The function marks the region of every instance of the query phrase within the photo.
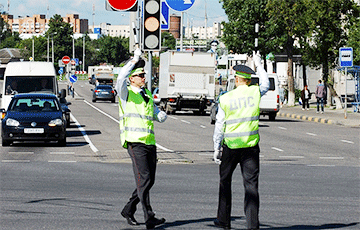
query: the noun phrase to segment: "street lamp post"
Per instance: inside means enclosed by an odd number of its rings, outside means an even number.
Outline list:
[[[86,35],[84,35],[83,38],[83,62],[82,71],[85,71],[85,39]]]

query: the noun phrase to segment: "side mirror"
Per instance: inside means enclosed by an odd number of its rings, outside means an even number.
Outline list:
[[[0,115],[1,119],[1,120],[5,118],[6,113],[4,108],[2,108],[0,109],[0,113],[1,117]]]
[[[66,97],[66,89],[61,89],[60,93],[60,97],[61,99]]]

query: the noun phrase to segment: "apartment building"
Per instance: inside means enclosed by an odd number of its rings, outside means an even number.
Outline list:
[[[37,14],[39,15],[33,15],[32,17],[28,16],[19,16],[18,18],[14,18],[13,15],[0,15],[8,24],[12,32],[17,32],[20,34],[44,34],[49,28],[49,23],[50,19],[47,19],[45,15]],[[88,31],[88,19],[80,19],[78,14],[67,14],[63,19],[63,21],[69,23],[73,28],[73,33],[84,33]]]

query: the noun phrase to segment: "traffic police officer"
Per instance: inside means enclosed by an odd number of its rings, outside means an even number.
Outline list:
[[[259,206],[258,179],[259,173],[259,155],[260,151],[258,143],[259,141],[259,117],[260,113],[259,106],[261,96],[267,92],[269,87],[269,80],[266,72],[261,64],[261,59],[259,53],[253,52],[253,59],[257,68],[259,76],[259,85],[250,85],[251,81],[251,74],[256,74],[252,69],[244,65],[234,65],[236,89],[228,92],[221,96],[218,110],[213,138],[214,144],[214,158],[215,162],[220,164],[219,168],[220,178],[219,198],[217,218],[214,222],[215,226],[226,229],[230,229],[231,203],[231,192],[232,175],[238,163],[240,163],[243,179],[245,191],[245,196],[244,207],[247,224],[248,229],[259,229],[259,222],[258,218]],[[223,149],[221,153],[221,144]]]
[[[157,219],[150,204],[149,192],[155,181],[156,164],[157,160],[153,119],[163,123],[167,117],[166,113],[159,110],[157,106],[153,103],[153,98],[150,91],[143,88],[145,85],[145,74],[143,65],[136,66],[140,59],[141,53],[141,49],[136,49],[134,53],[134,58],[123,67],[117,79],[117,83],[115,87],[119,97],[120,129],[120,137],[122,146],[127,149],[131,158],[135,177],[136,187],[128,202],[122,210],[121,214],[131,226],[140,224],[135,220],[134,215],[138,203],[141,202],[144,213],[145,222],[147,229],[152,229],[156,226],[165,222],[165,218]],[[127,84],[127,78],[129,75],[130,85]]]

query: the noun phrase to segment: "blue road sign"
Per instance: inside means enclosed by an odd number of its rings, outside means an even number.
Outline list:
[[[169,28],[169,22],[170,16],[169,11],[169,7],[166,3],[165,0],[164,0],[160,3],[162,4],[161,7],[161,29],[166,30],[170,29]]]
[[[352,67],[353,65],[353,51],[352,47],[342,47],[344,48],[340,48],[339,57],[340,63],[340,67]]]
[[[75,83],[77,80],[77,76],[75,75],[71,75],[69,80],[71,81],[69,82]]]
[[[75,61],[75,65],[78,66],[79,64],[79,59],[78,58],[74,58],[70,60],[74,60]]]
[[[58,72],[60,75],[63,74],[64,70],[63,67],[59,67],[61,68],[58,70]]]
[[[171,8],[176,11],[185,11],[189,9],[194,5],[195,0],[166,0],[166,2],[170,8]]]

